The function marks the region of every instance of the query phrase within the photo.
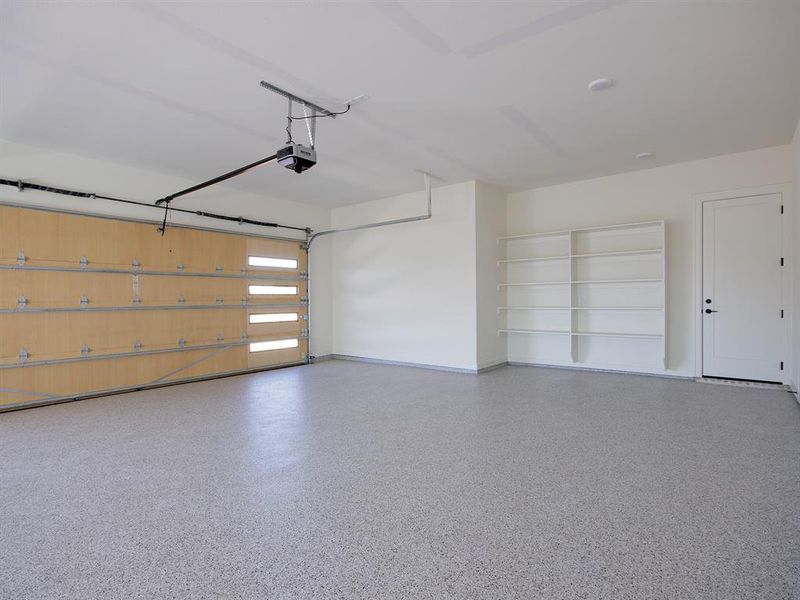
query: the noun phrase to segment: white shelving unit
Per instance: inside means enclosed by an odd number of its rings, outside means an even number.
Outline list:
[[[666,241],[664,221],[644,222],[507,236],[497,239],[505,248],[504,258],[498,261],[498,268],[506,270],[498,289],[501,299],[498,303],[499,335],[508,335],[509,361],[548,364],[583,364],[587,366],[649,371],[666,369]],[[607,356],[615,357],[610,363]]]

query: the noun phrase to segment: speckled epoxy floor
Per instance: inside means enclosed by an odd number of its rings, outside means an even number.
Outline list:
[[[314,365],[0,415],[0,599],[226,598],[259,599],[307,598],[442,599],[800,599],[800,411],[790,393],[631,376],[508,366],[479,376],[333,361]]]

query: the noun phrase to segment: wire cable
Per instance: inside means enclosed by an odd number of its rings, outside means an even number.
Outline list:
[[[310,119],[331,117],[346,114],[351,109],[351,104],[346,104],[347,108],[343,111],[337,112],[328,112],[324,114],[306,115],[308,116],[299,117],[289,116],[289,120],[301,120]]]
[[[57,194],[90,199],[96,199],[144,207],[152,209],[160,207],[150,203],[97,194],[88,192],[84,192],[25,182],[21,180],[0,179],[0,184],[14,187],[21,191],[27,189]],[[185,214],[190,214],[207,218],[273,228],[279,228],[310,233],[310,228],[285,225],[246,218],[239,216],[238,217],[198,210],[175,208],[170,206],[168,210]]]

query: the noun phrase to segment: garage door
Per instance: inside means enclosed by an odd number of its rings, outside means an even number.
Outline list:
[[[172,382],[302,363],[307,357],[307,256],[302,241],[230,234],[170,226],[162,237],[153,224],[0,206],[0,410]]]

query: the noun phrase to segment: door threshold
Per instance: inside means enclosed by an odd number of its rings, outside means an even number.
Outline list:
[[[775,382],[728,378],[721,378],[704,376],[696,379],[696,381],[703,383],[744,387],[790,391],[790,386]]]

